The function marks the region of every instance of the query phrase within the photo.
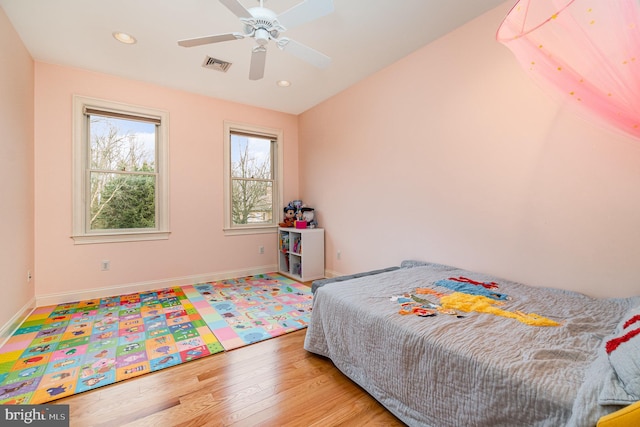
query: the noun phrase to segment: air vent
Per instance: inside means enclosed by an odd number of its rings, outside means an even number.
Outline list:
[[[213,69],[218,71],[225,72],[229,69],[232,64],[230,62],[222,61],[222,60],[206,56],[204,61],[202,65],[205,68]]]

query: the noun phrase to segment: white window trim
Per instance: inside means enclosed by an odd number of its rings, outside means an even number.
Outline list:
[[[283,130],[229,121],[224,121],[223,165],[223,172],[224,176],[223,181],[224,193],[223,198],[224,219],[223,230],[226,235],[239,235],[269,233],[276,233],[280,216],[279,207],[283,198]],[[232,226],[231,203],[232,192],[231,173],[231,132],[238,132],[255,134],[275,139],[276,148],[275,165],[274,171],[276,174],[276,190],[273,195],[274,215],[274,224],[264,225],[250,225]]]
[[[170,233],[169,226],[168,149],[168,139],[169,113],[165,111],[114,102],[105,100],[73,95],[73,148],[72,152],[73,158],[72,188],[73,200],[72,238],[75,244],[87,244],[117,242],[127,242],[168,239]],[[84,138],[87,133],[87,121],[84,112],[84,108],[92,108],[100,110],[160,119],[162,124],[158,128],[160,141],[157,147],[157,169],[158,173],[157,192],[157,227],[149,230],[133,230],[91,231],[87,224],[86,187],[87,183],[86,174],[86,164],[88,157],[88,148]]]

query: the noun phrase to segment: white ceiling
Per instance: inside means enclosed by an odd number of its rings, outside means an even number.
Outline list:
[[[217,0],[0,0],[1,5],[33,58],[38,61],[76,67],[144,81],[218,98],[294,114],[299,114],[401,58],[504,2],[504,0],[334,0],[334,12],[326,16],[287,31],[284,35],[330,56],[333,64],[327,69],[318,69],[269,43],[265,74],[263,80],[251,81],[248,76],[253,40],[246,39],[188,48],[177,46],[177,40],[216,34],[241,31],[241,25],[236,16]],[[203,68],[202,63],[207,55],[233,63],[226,73]],[[301,2],[301,0],[267,0],[264,5],[278,14]],[[114,31],[129,32],[139,41],[134,45],[122,45],[111,36]],[[258,0],[239,0],[247,9],[258,5]],[[287,79],[293,84],[287,88],[277,87],[276,80]]]

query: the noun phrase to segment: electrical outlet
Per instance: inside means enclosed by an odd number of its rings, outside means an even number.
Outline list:
[[[264,246],[260,245],[258,248],[258,253],[260,254],[264,254]]]
[[[110,270],[110,261],[108,260],[105,260],[101,261],[101,269],[102,271],[106,271]]]
[[[337,260],[341,260],[341,252],[339,249],[336,254],[336,256]]]
[[[28,270],[27,273],[27,281],[30,282],[32,278],[32,274],[30,270]]]

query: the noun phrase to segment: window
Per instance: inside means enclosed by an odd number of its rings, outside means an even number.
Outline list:
[[[113,241],[128,241],[162,239],[168,238],[167,134],[168,113],[151,109],[120,104],[112,102],[76,96],[74,100],[74,196],[73,237],[76,243],[99,243]]]
[[[281,149],[282,131],[278,130],[236,123],[224,122],[224,171],[225,201],[224,228],[226,234],[237,234],[267,232],[274,232],[280,217],[279,207],[282,199],[282,153]]]

